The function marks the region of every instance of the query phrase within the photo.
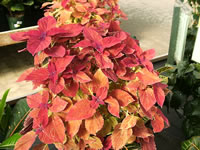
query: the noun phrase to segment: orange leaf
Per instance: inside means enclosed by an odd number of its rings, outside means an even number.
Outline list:
[[[68,139],[67,143],[65,145],[64,150],[80,150],[78,146],[73,140],[74,139]]]
[[[97,137],[93,136],[95,137],[90,137],[89,140],[86,141],[90,147],[90,149],[96,149],[94,150],[100,149],[104,148],[103,147],[101,140]]]
[[[125,145],[132,134],[132,129],[120,129],[121,125],[122,124],[117,124],[115,128],[112,135],[111,134],[112,145],[115,150],[119,150],[120,149]]]
[[[48,145],[44,144],[40,144],[36,145],[33,149],[34,150],[49,150],[49,149]]]
[[[124,107],[128,105],[130,103],[134,101],[134,100],[131,95],[124,91],[120,89],[115,89],[115,90],[111,92],[111,95],[118,100],[119,104],[119,105]]]
[[[153,89],[151,88],[146,88],[148,89],[139,91],[140,101],[140,102],[146,111],[150,110],[150,109],[156,102],[156,100]]]
[[[82,100],[78,101],[75,105],[73,105],[66,116],[66,121],[71,120],[81,120],[86,119],[91,117],[95,114],[96,110],[91,107],[90,104],[91,104],[89,100],[85,99],[86,100]]]
[[[61,143],[63,143],[64,142],[66,138],[65,133],[65,127],[62,120],[61,120],[59,116],[55,115],[53,115],[53,116],[50,120],[48,124],[39,134],[39,139],[43,142],[47,144],[58,143],[56,142]]]
[[[67,132],[68,134],[71,138],[78,133],[80,126],[82,122],[82,120],[75,120],[71,121],[68,121],[66,126]]]
[[[37,136],[35,132],[33,131],[31,131],[27,133],[19,139],[15,145],[15,146],[14,150],[29,150],[32,145],[34,142]]]
[[[82,71],[80,71],[75,75],[74,80],[81,83],[85,83],[91,81],[90,77],[84,72]]]
[[[52,105],[49,109],[53,112],[60,112],[64,110],[67,105],[67,102],[62,99],[58,96],[52,100]]]
[[[143,68],[139,73],[138,71],[137,76],[143,84],[147,85],[151,85],[162,81],[157,74],[151,72],[145,68]]]
[[[94,75],[93,80],[93,85],[94,91],[92,92],[96,92],[98,88],[104,87],[108,89],[109,89],[109,83],[108,79],[102,71],[101,69],[98,69]]]
[[[134,127],[136,125],[137,121],[139,118],[139,117],[132,115],[130,115],[126,117],[122,122],[120,129],[128,129]]]
[[[105,101],[107,104],[108,102],[108,111],[113,115],[119,118],[119,114],[120,108],[119,104],[117,100],[111,96],[109,96]]]
[[[160,115],[156,114],[155,113],[154,120],[151,121],[151,124],[153,128],[154,133],[161,132],[164,128],[164,120]]]
[[[88,134],[90,133],[86,130],[84,122],[83,124],[81,124],[79,131],[77,135],[82,139],[84,140],[88,140],[90,134]]]
[[[95,112],[97,113],[92,117],[88,119],[85,120],[85,127],[87,131],[91,134],[95,134],[94,135],[99,131],[101,130],[104,124],[104,120],[102,116],[99,112]]]

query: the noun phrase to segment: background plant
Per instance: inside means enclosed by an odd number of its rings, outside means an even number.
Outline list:
[[[188,32],[185,51],[184,60],[178,64],[171,66],[174,68],[165,74],[169,77],[169,81],[168,83],[169,87],[172,91],[171,97],[169,94],[168,97],[169,102],[167,105],[175,109],[180,117],[183,118],[183,130],[185,134],[185,138],[189,140],[187,140],[183,142],[182,147],[183,150],[200,148],[199,144],[200,128],[199,124],[200,120],[199,106],[200,100],[200,64],[196,63],[191,60],[192,54],[194,47],[195,42],[197,33],[200,10],[199,4],[200,1],[196,0],[188,0],[189,4],[193,7],[193,20]]]
[[[20,12],[24,12],[25,8],[25,6],[30,6],[34,4],[34,0],[1,0],[0,3],[2,5],[6,8],[7,8],[8,11],[10,16],[14,16],[18,14]]]
[[[11,106],[7,104],[6,105],[6,100],[9,90],[7,90],[0,101],[0,149],[13,149],[16,142],[21,136],[19,132],[23,127],[23,123],[25,119],[25,118],[28,114],[29,110],[30,110],[27,104],[25,99],[22,99],[18,101],[15,105],[16,106]]]
[[[164,128],[169,126],[169,122],[160,109],[163,105],[165,98],[165,94],[168,94],[167,86],[159,76],[159,73],[154,70],[150,60],[155,56],[155,51],[151,49],[144,52],[139,46],[137,40],[131,38],[129,34],[121,29],[118,19],[121,17],[126,18],[126,16],[119,8],[117,0],[67,0],[57,1],[44,3],[42,7],[47,7],[44,17],[38,21],[38,29],[12,34],[11,39],[19,41],[27,41],[27,48],[23,50],[27,51],[34,56],[34,67],[27,70],[21,75],[18,81],[31,81],[35,88],[39,86],[44,87],[40,92],[27,97],[27,103],[31,110],[24,124],[24,128],[21,132],[22,136],[15,146],[16,150],[22,149],[27,150],[31,147],[37,136],[42,143],[34,147],[36,149],[48,149],[48,144],[54,144],[57,149],[113,149],[132,148],[139,145],[144,150],[148,149],[155,150],[154,133],[161,132]],[[126,144],[135,143],[131,146]]]

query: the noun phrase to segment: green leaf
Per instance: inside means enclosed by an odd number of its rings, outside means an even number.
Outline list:
[[[185,134],[187,138],[189,138],[193,136],[200,135],[200,122],[199,124],[200,120],[200,117],[192,116],[193,117],[189,117],[183,121],[183,129]]]
[[[30,111],[30,109],[27,104],[25,99],[21,99],[23,100],[18,101],[14,108],[13,107],[12,115],[10,119],[8,127],[8,131],[6,137],[7,139],[10,135],[11,136],[15,133],[19,131],[23,128],[23,124],[24,120]]]
[[[4,93],[2,98],[0,102],[0,123],[3,116],[4,112],[4,111],[6,104],[7,95],[8,95],[10,89],[8,89],[8,91],[7,89],[5,93]]]
[[[9,120],[11,115],[11,109],[9,105],[6,105],[4,112],[5,112],[2,118],[2,120],[4,121],[0,122],[0,127],[1,135],[4,135],[5,137],[6,132],[7,132]]]
[[[165,66],[157,69],[157,72],[161,73],[159,74],[166,72],[170,70],[172,70],[177,69],[172,66],[168,65]]]
[[[177,91],[179,90],[175,91],[174,91],[170,102],[170,106],[175,109],[179,109],[185,102],[187,98],[182,92],[183,91]]]
[[[200,118],[200,98],[197,98],[193,100],[186,103],[184,107],[184,114],[188,117],[193,116],[197,116],[198,117],[199,116]]]
[[[200,150],[200,136],[195,136],[193,137],[188,140],[184,141],[181,145],[181,150]]]
[[[22,4],[29,6],[33,5],[34,3],[34,1],[32,0],[27,0]]]
[[[11,11],[24,11],[24,7],[23,3],[17,3],[12,6],[11,7]]]
[[[200,79],[200,72],[194,71],[193,70],[193,74],[196,79]]]
[[[17,141],[21,136],[19,133],[15,133],[15,134],[4,141],[0,144],[0,149],[13,149],[15,145],[15,144]]]

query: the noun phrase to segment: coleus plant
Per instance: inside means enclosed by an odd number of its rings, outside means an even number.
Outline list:
[[[33,55],[35,66],[25,71],[17,81],[32,81],[34,88],[43,87],[40,92],[27,97],[27,102],[30,108],[32,109],[24,124],[24,128],[21,132],[22,136],[15,145],[15,150],[27,150],[32,146],[37,136],[43,144],[33,147],[36,149],[48,149],[48,144],[54,144],[58,150],[79,149],[103,149],[105,150],[112,149],[118,150],[126,147],[126,144],[135,143],[140,144],[143,150],[155,150],[154,133],[161,132],[164,128],[169,126],[169,122],[160,109],[163,105],[167,91],[167,87],[159,77],[159,73],[154,70],[151,61],[155,54],[154,50],[143,51],[139,46],[137,40],[131,38],[129,34],[121,29],[119,20],[117,19],[121,17],[126,18],[125,14],[120,10],[116,0],[55,0],[52,2],[43,3],[43,7],[47,7],[44,17],[38,21],[38,29],[25,32],[19,32],[11,35],[11,39],[19,41],[27,41],[27,47],[22,51],[27,51]]]

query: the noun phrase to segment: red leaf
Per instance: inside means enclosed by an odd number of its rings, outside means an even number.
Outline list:
[[[95,55],[95,58],[97,63],[101,69],[109,69],[107,68],[113,69],[114,66],[113,62],[108,58],[110,57],[107,57],[107,56],[103,54],[103,55],[98,53],[97,51],[94,55]]]
[[[128,129],[134,127],[136,125],[137,121],[139,118],[139,117],[132,115],[130,115],[126,117],[122,122],[120,129]]]
[[[63,46],[59,45],[61,46],[54,46],[54,47],[50,49],[50,48],[45,49],[45,51],[44,51],[48,56],[55,57],[63,57],[65,55],[66,51],[66,50]]]
[[[63,78],[61,77],[58,82],[54,84],[51,80],[49,83],[49,88],[54,94],[58,94],[59,93],[63,90],[65,86],[65,82]]]
[[[114,57],[118,56],[120,52],[124,49],[125,45],[126,44],[120,44],[122,43],[118,44],[108,49],[108,50],[112,57]]]
[[[162,117],[160,115],[156,114],[155,114],[154,118],[151,122],[151,124],[153,128],[154,133],[161,132],[164,128],[164,121]]]
[[[82,71],[78,71],[80,72],[77,72],[76,76],[75,74],[74,80],[81,83],[85,83],[91,81],[90,77],[85,73]]]
[[[55,62],[57,72],[60,73],[62,73],[71,62],[75,56],[66,56],[63,58],[57,58]]]
[[[34,71],[34,68],[32,67],[28,69],[24,72],[22,73],[24,74],[20,74],[22,75],[18,78],[17,82],[20,82],[26,80],[27,76],[33,71]]]
[[[49,109],[53,112],[60,112],[64,110],[67,105],[67,102],[62,99],[58,96],[52,100],[52,105]]]
[[[86,39],[87,40],[83,40],[73,46],[73,48],[81,47],[84,48],[92,46],[91,42],[90,41]]]
[[[39,68],[41,69],[34,70],[27,76],[25,80],[31,81],[40,82],[47,80],[49,76],[49,73],[47,68]]]
[[[82,32],[83,28],[84,27],[79,24],[66,24],[68,25],[64,25],[60,27],[65,30],[65,34],[64,32],[61,36],[62,38],[62,36],[67,37],[74,37],[78,35]]]
[[[17,32],[10,35],[10,36],[12,40],[17,41],[23,41],[28,39],[29,37],[27,34],[27,32]]]
[[[44,60],[49,56],[43,52],[39,53],[34,56],[34,65],[36,66],[42,64]]]
[[[167,117],[165,117],[161,110],[157,108],[157,114],[159,114],[163,119],[167,125],[168,128],[170,125],[169,121],[168,121]]]
[[[90,106],[91,102],[90,101],[85,99],[86,100],[81,100],[79,101],[73,106],[72,107],[69,111],[66,117],[66,121],[71,120],[81,120],[86,119],[92,117],[95,113],[97,111]]]
[[[115,81],[113,82],[117,82],[118,78],[112,69],[104,69],[102,70],[103,72],[109,79]]]
[[[42,95],[38,93],[36,93],[36,94],[28,96],[27,97],[27,103],[30,108],[38,108],[39,106],[42,102]]]
[[[56,27],[56,19],[55,18],[51,16],[46,16],[48,17],[44,17],[40,19],[39,20],[38,22],[39,30],[44,31],[42,32],[49,31],[51,29]]]
[[[116,89],[111,92],[112,97],[116,98],[118,100],[119,104],[119,105],[124,107],[128,105],[130,103],[134,101],[134,100],[131,95],[124,91],[120,89]]]
[[[156,103],[156,99],[152,88],[148,88],[144,90],[140,90],[139,92],[140,102],[142,106],[143,106],[146,111],[150,110],[151,107]]]
[[[154,93],[156,100],[159,106],[160,105],[162,107],[164,103],[165,98],[165,94],[162,88],[160,87],[156,84],[154,86],[153,84]]]
[[[133,135],[134,135],[140,138],[146,138],[153,135],[152,131],[148,128],[145,127],[145,125],[141,125],[140,127],[139,125],[134,127],[133,128]]]
[[[62,143],[66,140],[65,129],[65,127],[62,120],[61,120],[59,116],[55,115],[53,115],[53,116],[50,120],[48,124],[39,134],[39,139],[43,142],[47,144],[58,143],[56,142]]]
[[[87,131],[91,134],[95,134],[94,135],[103,128],[104,122],[104,120],[102,116],[99,112],[96,112],[92,117],[85,120],[85,127]]]
[[[108,48],[120,43],[121,41],[122,40],[113,36],[110,36],[108,37],[103,38],[103,40],[104,48]]]
[[[35,132],[33,131],[31,131],[27,133],[19,139],[15,145],[15,146],[14,150],[23,150],[21,149],[25,150],[29,150],[34,142],[37,136]]]
[[[155,50],[153,49],[148,50],[144,51],[141,55],[144,56],[146,60],[150,60],[154,58],[155,56]]]
[[[27,43],[27,50],[33,55],[34,55],[38,52],[45,49],[50,45],[51,41],[51,37],[46,36],[46,38],[45,36],[43,40],[42,40],[36,37],[31,37],[31,35]],[[38,37],[42,35],[39,35],[43,33],[38,33]]]
[[[142,147],[142,150],[156,150],[157,149],[156,146],[154,139],[154,137],[149,137],[148,140],[148,142],[144,140],[143,139],[141,143]]]
[[[79,88],[79,84],[76,82],[72,80],[72,81],[69,82],[71,83],[67,83],[66,82],[65,87],[62,92],[65,96],[70,97],[75,97],[77,92]]]
[[[105,101],[107,104],[108,102],[108,111],[113,115],[119,118],[119,114],[120,108],[119,104],[117,100],[111,96],[109,96]]]
[[[104,46],[103,41],[103,39],[100,35],[99,33],[94,30],[90,28],[85,27],[83,31],[84,37],[89,40],[90,40],[90,41],[92,45],[92,47],[93,47],[99,51],[99,52],[103,52],[104,49],[103,44]]]
[[[82,122],[82,120],[74,120],[72,121],[68,121],[66,127],[67,132],[70,137],[71,138],[72,138],[78,133],[80,126]]]
[[[147,85],[151,85],[162,81],[159,77],[159,76],[149,71],[145,68],[144,68],[139,72],[137,73],[137,77],[140,79],[143,84]]]

